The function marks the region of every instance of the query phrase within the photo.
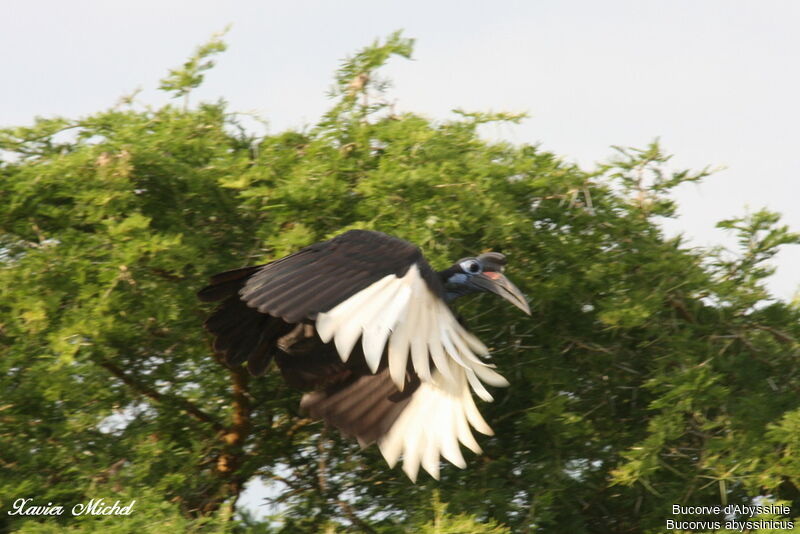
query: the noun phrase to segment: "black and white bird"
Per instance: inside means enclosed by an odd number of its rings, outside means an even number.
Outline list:
[[[274,358],[287,384],[307,390],[300,407],[358,440],[362,447],[375,442],[391,467],[403,456],[403,470],[414,481],[421,466],[435,478],[439,478],[440,456],[462,468],[466,465],[458,442],[477,453],[482,452],[470,429],[489,435],[493,433],[476,408],[470,389],[485,401],[494,400],[484,385],[507,386],[508,382],[481,358],[489,356],[486,346],[463,327],[448,305],[459,296],[481,292],[496,293],[530,315],[530,309],[523,294],[502,274],[506,260],[499,252],[462,259],[441,272],[433,270],[415,245],[380,232],[352,230],[271,263],[224,272],[212,277],[210,285],[198,292],[203,301],[222,301],[204,325],[216,338],[214,347],[231,367],[246,364],[251,374],[260,376]]]

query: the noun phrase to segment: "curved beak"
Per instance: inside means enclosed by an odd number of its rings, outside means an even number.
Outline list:
[[[472,276],[470,281],[479,289],[485,291],[489,291],[502,297],[527,314],[531,314],[527,300],[520,290],[507,278],[502,273],[494,271],[489,271]]]

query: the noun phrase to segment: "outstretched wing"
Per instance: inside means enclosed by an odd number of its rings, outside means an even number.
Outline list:
[[[470,426],[487,435],[492,432],[480,415],[470,393],[470,386],[483,400],[493,400],[482,382],[497,386],[506,386],[508,382],[479,357],[488,355],[488,349],[458,322],[445,301],[442,284],[417,247],[407,242],[378,232],[353,230],[328,241],[312,245],[292,255],[261,267],[241,283],[238,297],[247,307],[280,320],[282,324],[313,323],[321,343],[332,342],[342,362],[347,362],[360,338],[359,361],[361,353],[369,371],[336,388],[306,396],[304,404],[314,415],[322,417],[336,426],[353,426],[351,414],[343,413],[357,402],[362,408],[375,403],[374,413],[391,413],[392,425],[373,437],[391,466],[403,455],[405,472],[415,480],[420,464],[434,476],[438,476],[440,455],[457,465],[464,467],[458,441],[476,452],[480,450],[471,433]],[[415,386],[399,405],[376,404],[375,391],[397,396],[410,382]]]
[[[374,231],[352,230],[333,239],[307,247],[299,252],[267,265],[249,278],[240,292],[241,298],[246,304],[262,313],[282,318],[287,324],[314,319],[322,342],[334,341],[342,361],[346,361],[360,337],[367,363],[373,373],[378,370],[385,345],[389,343],[388,363],[391,375],[398,388],[403,389],[405,368],[410,354],[415,373],[424,381],[432,381],[429,359],[446,380],[454,379],[453,370],[460,368],[466,371],[469,382],[482,399],[492,400],[477,378],[493,385],[508,385],[476,355],[488,355],[487,347],[460,325],[445,302],[442,284],[417,247],[405,241]]]
[[[423,265],[427,283],[432,290],[441,294],[443,289],[434,272],[424,259],[420,250],[410,243],[379,232],[360,230],[351,230],[330,240],[309,246],[296,253],[266,265],[248,280],[240,293],[241,297],[249,306],[269,315],[280,317],[288,323],[295,323],[307,319],[315,319],[318,313],[329,310],[387,276],[403,276],[413,264]]]

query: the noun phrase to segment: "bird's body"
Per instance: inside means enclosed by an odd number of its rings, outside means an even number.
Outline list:
[[[438,273],[431,268],[415,245],[379,232],[352,230],[325,242],[317,243],[269,264],[233,270],[216,275],[199,295],[205,301],[222,301],[205,325],[216,337],[215,348],[230,366],[246,364],[251,374],[261,375],[274,358],[288,385],[311,391],[304,395],[300,405],[312,415],[357,438],[363,447],[375,441],[391,466],[403,455],[405,472],[415,480],[420,465],[438,479],[440,455],[460,467],[465,465],[458,443],[480,453],[470,427],[488,435],[492,432],[475,407],[470,388],[485,400],[493,400],[483,384],[506,386],[506,380],[480,358],[489,355],[485,346],[459,323],[448,306],[448,301],[470,292],[493,291],[530,313],[520,292],[501,274],[505,258],[496,252],[465,259]]]

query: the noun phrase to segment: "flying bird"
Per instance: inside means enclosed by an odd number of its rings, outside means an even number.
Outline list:
[[[504,276],[505,255],[492,252],[460,260],[438,273],[427,262],[418,247],[406,241],[376,231],[352,230],[267,264],[241,268],[217,274],[198,295],[201,300],[222,302],[204,324],[215,337],[214,348],[230,367],[245,364],[252,375],[262,375],[273,359],[288,385],[310,391],[302,397],[301,408],[356,439],[363,447],[376,442],[388,465],[394,466],[402,454],[404,472],[415,482],[420,465],[435,478],[439,478],[440,456],[463,469],[466,465],[458,442],[476,453],[482,452],[470,428],[490,436],[492,432],[475,405],[471,391],[487,402],[494,400],[483,384],[500,387],[509,384],[485,359],[489,352],[484,344],[464,328],[449,306],[454,299],[471,293],[490,292],[499,295],[530,315],[529,305],[520,290]]]

